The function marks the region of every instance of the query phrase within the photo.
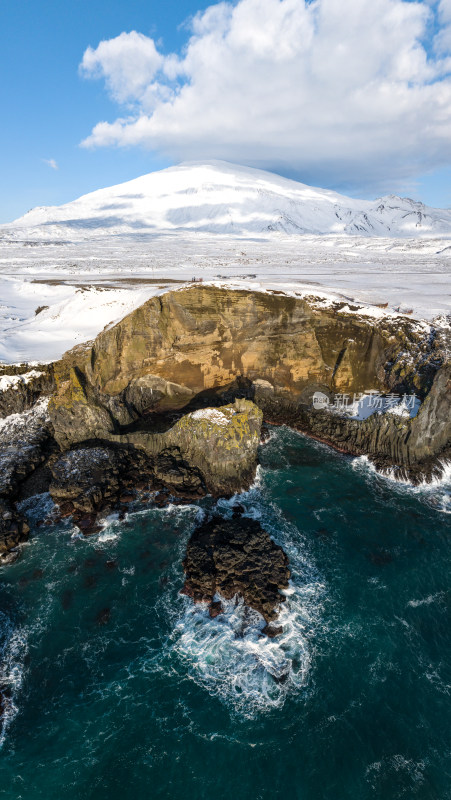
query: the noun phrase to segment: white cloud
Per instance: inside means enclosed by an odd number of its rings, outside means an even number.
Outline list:
[[[133,30],[131,33],[122,33],[114,39],[102,41],[95,50],[89,46],[85,52],[80,67],[80,73],[86,77],[98,78],[104,77],[109,91],[113,98],[120,103],[142,101],[156,73],[165,60],[158,52],[153,40]]]
[[[112,123],[99,122],[82,145],[87,147],[144,145],[176,160],[218,158],[289,172],[308,182],[364,189],[401,186],[418,173],[451,163],[451,0],[420,2],[396,0],[241,0],[233,5],[224,1],[198,13],[191,22],[191,35],[182,53],[160,54],[153,40],[135,32],[123,34],[86,51],[80,69],[88,77],[104,77],[108,91],[128,112]],[[425,46],[435,14],[440,28],[429,55]]]
[[[441,27],[435,38],[434,44],[436,52],[440,53],[449,53],[451,50],[451,0],[439,0],[438,7],[438,17]]]
[[[54,159],[47,159],[43,158],[42,161],[54,170],[58,170],[59,168],[58,164],[57,163]]]

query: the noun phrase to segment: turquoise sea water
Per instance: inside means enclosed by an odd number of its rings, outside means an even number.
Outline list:
[[[18,563],[0,570],[0,648],[3,676],[14,688],[14,704],[0,751],[0,797],[14,799],[119,800],[140,798],[265,800],[292,797],[300,800],[451,799],[451,691],[450,486],[417,491],[376,476],[363,459],[351,460],[284,428],[275,430],[260,454],[262,465],[254,488],[239,499],[249,514],[257,517],[289,555],[293,575],[282,617],[285,633],[275,642],[259,636],[259,622],[231,603],[224,616],[211,620],[206,611],[178,593],[183,581],[181,561],[197,516],[214,504],[209,498],[197,505],[131,513],[124,522],[112,521],[101,534],[87,539],[77,537],[70,526],[36,528]],[[220,513],[230,515],[230,502],[218,503]]]

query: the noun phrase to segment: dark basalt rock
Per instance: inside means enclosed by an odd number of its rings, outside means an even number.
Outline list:
[[[154,297],[90,343],[75,347],[52,365],[0,367],[0,373],[21,379],[3,382],[0,397],[0,417],[8,415],[0,433],[0,564],[15,559],[19,544],[28,538],[28,524],[17,508],[18,501],[49,489],[63,517],[71,517],[87,535],[99,530],[98,515],[117,509],[123,518],[130,503],[153,502],[163,506],[174,499],[193,500],[208,494],[228,497],[250,486],[254,479],[263,422],[291,426],[350,455],[366,454],[380,471],[393,470],[398,477],[417,483],[440,476],[444,462],[451,458],[451,365],[449,359],[450,333],[446,328],[422,325],[403,317],[374,320],[343,303],[323,310],[317,299],[201,286]],[[312,394],[320,390],[331,400],[338,393],[361,393],[372,387],[383,393],[416,393],[422,405],[412,420],[385,413],[362,421],[312,408]],[[47,412],[44,400],[33,405],[44,394],[52,394]]]
[[[211,618],[215,618],[221,614],[222,613],[224,613],[224,609],[222,604],[221,601],[213,601],[210,603],[209,610],[209,614]]]
[[[150,432],[146,430],[117,436],[115,441],[86,442],[62,453],[52,465],[52,478],[50,492],[54,501],[59,504],[61,517],[72,516],[75,522],[86,535],[99,531],[96,515],[117,508],[124,510],[132,502],[151,499],[158,506],[166,505],[172,498],[191,501],[210,493],[229,496],[250,484],[255,476],[262,414],[252,403],[238,399],[234,404],[183,415],[163,432]],[[88,406],[83,406],[86,417]]]
[[[217,592],[226,599],[231,599],[236,595],[241,596],[246,605],[258,611],[268,623],[276,618],[280,604],[286,599],[279,591],[287,587],[290,575],[287,557],[282,548],[276,544],[256,520],[243,517],[226,520],[218,516],[214,516],[197,527],[189,540],[183,565],[186,576],[183,593],[193,598],[195,602],[206,601],[210,603],[210,616],[217,616],[222,610],[221,602],[213,600]],[[279,629],[266,627],[265,632],[269,635],[277,635]]]
[[[20,413],[32,407],[41,396],[50,394],[55,388],[52,364],[34,365],[23,364],[0,367],[0,379],[4,376],[10,377],[14,376],[17,380],[4,390],[0,392],[0,418],[4,418],[12,414]]]
[[[275,638],[282,633],[283,629],[282,626],[279,626],[269,625],[268,624],[262,629],[262,633],[266,634],[269,638]]]
[[[18,553],[17,546],[28,539],[30,529],[24,517],[17,512],[13,505],[0,498],[0,564],[4,564],[11,563],[16,560]]]
[[[13,417],[3,427],[1,433],[0,460],[0,564],[9,563],[17,557],[17,546],[28,539],[29,527],[25,518],[17,509],[15,503],[29,495],[25,488],[33,483],[33,478],[51,459],[57,447],[53,439],[50,425],[45,407],[41,406],[32,412],[26,412],[20,418]]]
[[[111,609],[107,607],[102,609],[97,613],[96,618],[96,624],[100,626],[106,625],[110,621],[111,615]]]
[[[98,513],[104,514],[143,498],[148,499],[151,492],[159,492],[166,503],[172,495],[187,500],[197,499],[206,493],[202,479],[197,470],[190,468],[175,449],[171,452],[166,451],[159,457],[151,458],[139,449],[96,444],[71,450],[60,455],[52,466],[52,481],[50,485],[50,492],[53,499],[59,506],[61,518],[72,516],[73,520],[85,535],[90,535],[99,531]],[[144,490],[139,490],[137,485],[144,486]]]
[[[198,286],[152,298],[84,348],[75,348],[54,365],[57,387],[49,408],[57,439],[63,450],[90,437],[127,442],[151,451],[159,441],[133,426],[141,419],[195,410],[204,399],[213,407],[238,398],[250,400],[261,410],[265,422],[290,425],[351,455],[367,454],[379,469],[397,467],[400,476],[416,482],[440,474],[440,462],[448,457],[451,446],[451,369],[449,361],[450,330],[438,324],[427,326],[400,315],[374,319],[361,308],[342,302],[322,309],[315,298],[294,298],[279,292],[272,294],[208,286]],[[372,388],[384,394],[416,394],[422,405],[414,420],[383,414],[361,421],[313,409],[312,394],[318,390],[331,399],[338,394],[364,393]],[[191,447],[196,437],[192,420],[186,419],[187,426],[173,425],[175,441],[183,441],[187,459],[201,468],[206,480],[214,478],[208,491],[224,495],[231,485],[235,464],[222,475],[215,468],[228,459],[209,459],[204,471],[202,454]],[[205,453],[216,450],[211,436]]]
[[[412,419],[407,419],[388,413],[374,415],[362,421],[331,413],[327,410],[315,411],[310,403],[295,404],[288,398],[281,398],[274,395],[254,397],[254,401],[263,409],[265,419],[276,424],[286,424],[332,446],[341,452],[354,456],[367,455],[380,472],[393,472],[398,478],[415,484],[441,477],[444,463],[451,458],[451,364],[445,363],[435,374],[431,387],[422,404],[417,416]]]

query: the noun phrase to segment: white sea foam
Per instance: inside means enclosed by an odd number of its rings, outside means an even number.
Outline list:
[[[301,599],[293,592],[280,612],[277,624],[283,625],[283,633],[274,640],[261,633],[265,621],[257,612],[247,609],[241,600],[226,601],[221,597],[225,613],[214,619],[210,618],[206,604],[195,605],[187,599],[185,610],[173,633],[173,647],[188,668],[195,680],[212,694],[217,696],[241,715],[251,717],[281,706],[288,693],[300,690],[306,682],[311,660]]]
[[[20,627],[16,628],[11,620],[4,612],[0,611],[0,688],[5,694],[5,704],[3,716],[0,720],[0,750],[4,743],[8,728],[19,710],[16,704],[17,696],[22,686],[24,674],[24,660],[28,647],[28,638],[26,629]]]
[[[103,543],[112,542],[118,540],[120,537],[120,530],[119,526],[116,527],[109,524],[103,531],[98,534],[97,541]]]
[[[438,592],[421,599],[413,599],[407,602],[407,606],[414,608],[432,604],[443,597],[443,592]]]
[[[443,460],[441,463],[441,475],[432,478],[429,482],[423,481],[416,485],[398,476],[394,468],[385,472],[379,472],[369,459],[367,455],[353,458],[352,468],[357,471],[367,475],[371,477],[376,476],[381,479],[391,482],[401,491],[405,491],[416,495],[422,497],[426,503],[442,513],[451,514],[451,462]]]
[[[365,772],[366,779],[376,788],[379,776],[383,776],[385,778],[389,775],[395,773],[401,773],[405,779],[409,782],[411,790],[416,794],[418,786],[424,783],[425,779],[424,774],[426,767],[426,762],[422,760],[416,761],[407,757],[402,754],[395,754],[391,756],[386,756],[380,761],[374,762],[368,766]]]
[[[245,516],[260,519],[263,526],[284,549],[289,558],[292,578],[274,625],[282,626],[282,633],[272,640],[263,634],[264,620],[257,612],[250,609],[238,598],[228,601],[221,599],[225,612],[212,619],[209,615],[207,604],[194,604],[190,598],[179,597],[180,604],[174,614],[172,635],[168,646],[171,652],[175,652],[193,680],[211,694],[218,697],[232,712],[250,719],[281,707],[289,695],[297,694],[307,687],[312,658],[310,642],[321,615],[325,587],[313,564],[303,552],[303,543],[297,530],[287,523],[276,508],[263,502],[261,485],[255,485],[237,498],[245,508]],[[227,517],[237,499],[218,501],[216,509]]]

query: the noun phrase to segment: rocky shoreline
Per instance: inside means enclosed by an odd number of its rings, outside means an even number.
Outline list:
[[[260,613],[266,624],[262,631],[272,638],[282,631],[270,623],[276,620],[280,604],[286,600],[281,591],[288,588],[290,573],[287,557],[282,548],[275,543],[257,520],[240,516],[242,508],[236,505],[232,520],[213,515],[197,526],[189,540],[183,565],[186,577],[183,592],[195,601],[208,603],[210,616],[215,617],[224,612],[221,599],[230,600],[237,596],[242,597],[245,605]]]
[[[64,450],[91,437],[124,443],[154,452],[146,432],[163,420],[163,425],[199,408],[223,406],[241,396],[259,407],[266,421],[291,426],[354,455],[368,454],[376,463],[395,466],[405,478],[415,481],[427,478],[450,452],[451,430],[450,412],[450,329],[436,328],[399,316],[366,317],[358,308],[341,304],[323,309],[319,302],[289,296],[203,286],[171,292],[152,299],[110,329],[101,333],[92,344],[70,351],[55,366],[56,389],[49,407],[56,440]],[[360,420],[314,408],[313,397],[318,391],[332,401],[338,396],[363,394],[371,389],[384,395],[415,396],[422,406],[414,420],[388,413]]]
[[[198,285],[151,299],[91,342],[73,349],[54,364],[0,367],[0,562],[15,559],[18,546],[28,538],[29,526],[17,503],[39,492],[49,491],[56,506],[55,519],[70,517],[85,535],[100,530],[99,518],[117,510],[123,514],[131,503],[191,502],[208,494],[229,497],[249,487],[255,477],[263,423],[286,424],[352,455],[368,455],[377,468],[415,482],[439,475],[442,461],[451,458],[451,375],[449,330],[436,328],[402,317],[373,319],[344,304],[324,308],[319,300]],[[228,524],[214,520],[187,549],[185,592],[208,601],[212,610],[216,590],[228,597],[233,586],[269,621],[273,618],[261,599],[256,599],[245,580],[225,580],[216,557],[220,541],[232,540]],[[421,407],[415,417],[380,412],[362,420],[314,407],[313,398],[319,391],[332,405],[336,397],[363,394],[371,389],[385,395],[415,394]],[[192,559],[201,538],[208,550],[217,572],[208,591]],[[256,540],[256,561],[259,547],[268,548],[276,562],[282,557],[264,532],[251,529],[251,520],[235,519],[234,526]],[[272,586],[284,587],[283,563]],[[234,568],[243,555],[239,545],[230,562]]]

